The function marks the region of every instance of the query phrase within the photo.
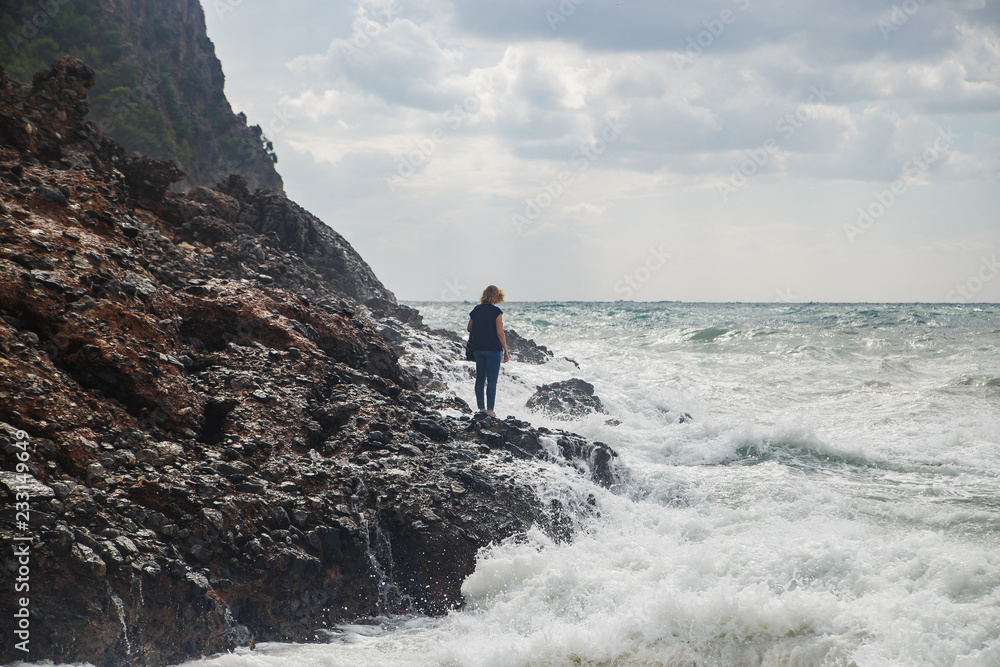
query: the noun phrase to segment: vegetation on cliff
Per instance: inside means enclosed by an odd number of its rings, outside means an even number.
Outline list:
[[[180,185],[214,185],[230,173],[242,174],[253,190],[261,186],[281,193],[283,185],[273,165],[278,159],[260,126],[248,126],[244,114],[234,114],[223,93],[223,74],[212,45],[205,33],[204,16],[197,0],[148,0],[118,5],[102,0],[46,0],[8,4],[0,10],[0,61],[11,77],[30,84],[33,73],[46,69],[53,60],[66,54],[80,59],[95,71],[97,84],[89,96],[92,120],[105,132],[128,149],[156,158],[175,160],[187,174]]]

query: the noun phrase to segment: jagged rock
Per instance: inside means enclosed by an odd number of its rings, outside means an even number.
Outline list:
[[[72,551],[72,559],[70,566],[77,572],[85,576],[96,577],[105,577],[107,570],[106,563],[89,547],[83,544],[73,544]]]
[[[396,303],[376,295],[363,303],[378,317],[391,317],[401,322],[417,328],[427,329],[422,317],[417,310],[405,305]]]
[[[240,210],[240,204],[236,199],[220,192],[201,186],[188,189],[187,194],[188,198],[206,207],[211,215],[224,221],[233,224],[237,222]]]
[[[215,187],[238,202],[241,208],[237,220],[260,235],[271,235],[281,247],[296,253],[305,263],[331,285],[335,285],[343,295],[361,303],[377,297],[388,303],[395,303],[395,298],[381,283],[364,261],[343,237],[310,213],[281,195],[263,190],[250,194],[243,179],[239,176],[233,175]]]
[[[35,189],[35,196],[42,200],[63,205],[68,205],[68,198],[66,194],[59,189],[43,186]]]
[[[557,418],[576,418],[595,413],[605,413],[602,402],[594,393],[594,386],[582,379],[573,379],[540,386],[528,400],[526,406],[531,410],[544,412]]]
[[[120,284],[126,293],[137,294],[146,301],[156,293],[157,288],[154,282],[147,277],[127,270]]]
[[[444,442],[450,439],[450,435],[446,427],[439,422],[429,419],[414,419],[411,423],[416,430],[426,435],[436,442]]]
[[[538,345],[531,339],[527,339],[519,335],[516,331],[509,329],[505,329],[505,335],[512,360],[524,363],[537,364],[543,364],[553,358],[553,353],[544,346]]]
[[[530,484],[499,476],[495,459],[556,460],[605,485],[614,486],[619,475],[611,448],[571,434],[534,428],[524,422],[475,417],[459,398],[427,396],[379,331],[390,326],[405,342],[419,330],[426,345],[460,346],[428,331],[414,310],[399,306],[349,244],[313,216],[275,193],[254,192],[235,176],[213,190],[169,191],[177,166],[130,155],[83,118],[91,75],[82,63],[63,58],[31,88],[0,78],[0,170],[40,187],[69,190],[68,202],[87,201],[81,211],[0,188],[0,208],[32,223],[0,225],[0,468],[13,471],[20,460],[16,434],[23,429],[31,443],[31,483],[0,473],[0,493],[7,500],[27,486],[38,555],[32,564],[32,654],[15,653],[12,633],[0,634],[0,659],[157,666],[234,648],[246,641],[307,641],[321,627],[381,614],[446,612],[462,602],[461,583],[474,569],[479,549],[537,525],[558,540],[572,536],[567,513],[596,511],[591,507],[542,508]],[[11,512],[0,514],[0,541],[10,545],[19,529]],[[12,591],[11,570],[0,563],[0,588]],[[198,216],[225,233],[208,240]],[[0,616],[13,613],[10,597],[0,596]],[[373,556],[370,547],[380,539],[392,547]],[[21,121],[31,113],[30,133]]]

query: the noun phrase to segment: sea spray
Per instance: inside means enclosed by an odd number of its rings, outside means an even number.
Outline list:
[[[497,409],[544,426],[574,430],[614,446],[632,481],[615,493],[548,464],[529,474],[536,496],[572,518],[572,539],[557,539],[537,527],[481,551],[476,571],[463,584],[466,607],[439,619],[401,617],[374,627],[341,626],[324,646],[265,645],[254,654],[217,658],[212,665],[398,665],[684,665],[781,666],[915,665],[980,667],[1000,662],[1000,438],[1000,407],[991,380],[1000,364],[1000,307],[828,305],[620,304],[507,304],[505,323],[581,365],[555,360],[542,366],[507,364],[501,378]],[[610,415],[592,415],[569,422],[523,408],[536,386],[577,376],[593,384]],[[411,359],[432,365],[466,401],[473,391],[467,366],[426,348]],[[417,304],[431,326],[462,327],[466,304]],[[497,461],[502,474],[527,476],[527,469]],[[678,411],[691,412],[692,423],[676,423]],[[713,327],[726,333],[698,336]]]

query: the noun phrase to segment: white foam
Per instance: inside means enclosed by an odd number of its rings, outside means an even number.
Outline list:
[[[542,366],[505,364],[498,391],[498,414],[513,414],[549,428],[566,428],[612,445],[632,471],[633,485],[619,496],[591,484],[565,466],[544,465],[527,475],[516,464],[506,471],[534,484],[539,496],[571,509],[595,498],[595,512],[579,512],[576,539],[558,544],[537,530],[482,551],[475,573],[462,586],[468,607],[439,620],[410,619],[378,631],[343,628],[333,645],[265,647],[256,653],[209,660],[216,665],[438,665],[473,666],[572,665],[882,666],[915,665],[978,667],[1000,664],[1000,441],[1000,407],[991,388],[955,383],[954,378],[995,377],[1000,364],[1000,315],[995,307],[972,323],[963,309],[920,307],[689,306],[508,304],[506,323],[581,365],[557,360]],[[576,376],[591,382],[610,413],[569,421],[529,413],[523,406],[537,385]],[[425,349],[413,352],[420,363],[434,364],[464,400],[474,402],[468,366]],[[433,325],[464,324],[465,305],[435,304],[421,309]],[[690,338],[712,327],[729,330],[709,341]],[[694,416],[694,423],[677,423],[684,411]]]

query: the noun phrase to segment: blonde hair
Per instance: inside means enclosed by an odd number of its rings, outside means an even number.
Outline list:
[[[494,285],[490,285],[485,288],[480,299],[480,303],[486,303],[494,305],[498,305],[504,301],[504,292]]]

